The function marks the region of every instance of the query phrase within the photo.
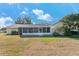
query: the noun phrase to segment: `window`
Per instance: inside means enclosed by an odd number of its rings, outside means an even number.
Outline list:
[[[29,28],[28,32],[31,33],[33,33],[33,28]]]
[[[39,28],[39,32],[42,33],[43,32],[43,28]]]
[[[50,31],[50,27],[47,27],[47,33],[51,32]]]
[[[34,33],[37,33],[38,32],[38,28],[34,28]]]
[[[23,33],[27,33],[28,32],[28,28],[23,28]]]
[[[43,33],[46,33],[47,32],[45,26],[43,29]]]

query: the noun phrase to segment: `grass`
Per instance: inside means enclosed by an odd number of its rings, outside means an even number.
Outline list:
[[[40,37],[38,40],[42,42],[46,42],[53,41],[58,41],[63,39],[64,38],[56,37]]]
[[[21,38],[20,36],[16,35],[7,35],[4,33],[0,33],[0,55],[7,55],[12,56],[10,55],[14,56],[18,55],[16,56],[21,55],[56,55],[54,54],[59,55],[61,55],[61,53],[63,50],[62,51],[63,47],[65,50],[65,47],[68,52],[72,51],[73,50],[73,52],[76,51],[74,52],[78,51],[77,52],[79,51],[75,50],[72,49],[72,48],[76,49],[74,48],[79,47],[78,44],[79,46],[79,41],[77,40],[75,40],[75,38],[61,37],[29,37]],[[65,55],[63,54],[67,55],[70,53],[63,52],[62,55]],[[59,48],[60,51],[58,51]],[[71,50],[69,49],[71,48]],[[44,50],[45,49],[47,50]]]
[[[1,42],[0,47],[2,47],[2,50],[6,51],[2,53],[4,54],[0,54],[3,55],[18,55],[18,53],[22,50],[23,50],[25,44],[23,40],[21,40],[21,38],[17,35],[13,36],[9,35],[4,34],[6,33],[1,33],[0,36],[1,39],[0,40],[2,40],[2,44]]]

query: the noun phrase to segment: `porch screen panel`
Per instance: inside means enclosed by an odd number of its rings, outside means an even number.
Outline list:
[[[43,28],[39,28],[39,32],[42,33],[43,33]]]
[[[50,27],[44,27],[38,28],[39,27],[35,28],[23,28],[23,33],[49,33],[50,31]]]
[[[28,32],[31,33],[33,33],[33,28],[29,28]]]
[[[33,31],[34,33],[38,33],[38,28],[34,28]]]
[[[47,33],[51,32],[50,31],[50,27],[47,27]]]
[[[47,33],[46,29],[48,28],[44,27],[43,29],[43,33]]]
[[[23,28],[23,33],[28,33],[28,31],[29,29],[27,28]]]

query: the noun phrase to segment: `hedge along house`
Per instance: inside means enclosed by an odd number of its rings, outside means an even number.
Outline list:
[[[6,30],[7,34],[16,34],[24,36],[34,36],[32,35],[37,36],[46,36],[44,35],[48,36],[46,35],[52,35],[53,32],[52,29],[51,25],[47,25],[37,24],[15,24],[15,25],[7,27]]]

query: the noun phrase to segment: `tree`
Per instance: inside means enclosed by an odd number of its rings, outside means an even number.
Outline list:
[[[32,24],[31,19],[31,17],[24,15],[20,16],[19,16],[15,22],[17,24]]]
[[[64,35],[64,31],[62,22],[61,21],[57,22],[57,23],[53,25],[53,30],[52,28],[53,32],[53,35],[56,36],[61,36],[59,35],[63,36]]]
[[[65,31],[65,35],[69,35],[67,36],[72,35],[71,31],[79,31],[79,14],[70,14],[72,15],[68,15],[64,17],[63,17],[62,21],[64,30]]]

